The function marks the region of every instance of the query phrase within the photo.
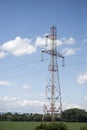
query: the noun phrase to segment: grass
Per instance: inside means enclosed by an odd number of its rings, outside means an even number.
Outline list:
[[[68,125],[69,130],[80,130],[81,127],[86,126],[87,126],[87,123],[66,123],[67,127]]]
[[[40,122],[11,122],[5,121],[7,122],[1,121],[0,124],[0,130],[33,130],[36,126],[40,124]],[[85,126],[87,126],[87,123],[64,123],[68,126],[69,130],[80,130],[80,127]]]
[[[34,128],[40,123],[32,122],[9,122],[5,121],[7,122],[0,122],[0,130],[33,130],[33,128]]]

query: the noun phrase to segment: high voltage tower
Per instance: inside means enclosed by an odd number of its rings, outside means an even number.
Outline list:
[[[63,59],[64,61],[64,56],[57,51],[57,42],[56,37],[57,39],[57,33],[55,25],[54,27],[53,25],[50,29],[50,35],[47,35],[46,38],[47,40],[48,38],[47,42],[49,39],[50,43],[49,42],[50,46],[50,49],[43,50],[40,52],[50,55],[50,62],[48,66],[48,72],[49,72],[47,80],[47,84],[45,94],[47,100],[47,104],[48,105],[44,104],[44,108],[43,109],[44,115],[42,120],[45,120],[45,116],[48,112],[51,116],[51,120],[54,121],[55,119],[55,115],[60,115],[62,111],[62,105],[61,96],[61,92],[59,78],[59,74],[58,67],[57,58],[59,57]]]

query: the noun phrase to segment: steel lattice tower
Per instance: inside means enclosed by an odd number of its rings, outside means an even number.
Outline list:
[[[44,112],[43,121],[44,119],[45,114],[50,113],[51,117],[51,120],[54,121],[55,119],[55,114],[59,114],[58,115],[61,113],[62,109],[61,94],[61,92],[59,80],[59,74],[58,67],[57,58],[59,57],[63,59],[65,58],[57,51],[57,42],[56,38],[57,36],[56,27],[54,26],[50,28],[50,35],[46,36],[46,38],[50,40],[50,47],[51,45],[50,49],[44,50],[40,52],[46,53],[50,55],[50,62],[48,68],[48,73],[47,84],[45,93],[47,101],[47,106],[45,103],[44,106],[43,110]]]

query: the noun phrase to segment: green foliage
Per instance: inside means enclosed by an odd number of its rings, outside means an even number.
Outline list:
[[[45,124],[41,123],[40,125],[35,128],[35,130],[48,130],[48,125],[44,123]]]
[[[64,121],[71,122],[87,122],[87,112],[84,110],[79,109],[75,108],[71,109],[69,109],[64,111],[63,113],[62,111],[62,118]]]
[[[55,121],[59,121],[58,122],[62,120],[61,119],[63,120],[61,121],[71,122],[87,122],[87,112],[84,110],[79,109],[75,108],[71,109],[69,109],[62,112],[61,116],[62,118],[59,118],[57,114],[55,114]],[[12,113],[8,112],[9,113],[1,113],[0,116],[0,121],[31,121],[38,122],[42,121],[42,116],[44,115],[40,114],[34,113],[36,114],[30,113],[31,114],[27,113],[20,114],[16,113]],[[51,118],[50,114],[46,114],[45,119],[46,122],[50,122],[51,120]]]
[[[67,126],[63,123],[51,123],[47,125],[48,124],[44,124],[42,123],[33,130],[68,130]]]
[[[51,123],[49,126],[49,130],[68,130],[67,126],[63,123]]]
[[[42,114],[39,114],[35,113],[36,114],[29,113],[31,114],[27,113],[21,114],[15,113],[13,114],[9,112],[7,113],[0,114],[0,121],[33,121],[37,122],[42,120]]]
[[[79,129],[81,130],[87,130],[87,126],[84,126]]]

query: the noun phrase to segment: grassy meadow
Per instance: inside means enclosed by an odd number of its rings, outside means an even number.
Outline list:
[[[0,130],[33,130],[36,126],[40,124],[40,122],[11,122],[5,121],[1,121],[0,124]],[[64,123],[68,126],[69,130],[80,130],[80,127],[85,126],[87,126],[87,123]]]

